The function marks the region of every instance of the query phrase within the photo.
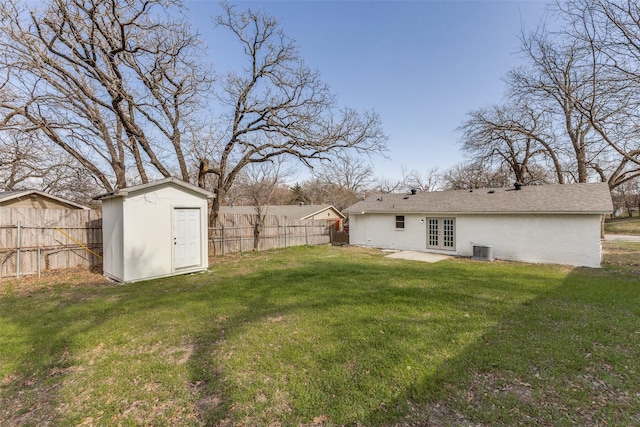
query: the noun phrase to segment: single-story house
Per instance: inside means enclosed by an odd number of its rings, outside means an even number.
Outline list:
[[[374,195],[349,207],[345,212],[349,215],[350,233],[350,244],[400,250],[413,250],[455,255],[538,263],[551,263],[577,266],[600,267],[603,215],[611,213],[614,208],[607,183],[583,183],[578,184],[527,186],[517,185],[513,188],[483,189]]]
[[[342,229],[343,221],[347,217],[332,205],[312,205],[300,204],[298,205],[267,205],[261,207],[261,213],[265,215],[274,215],[304,221],[326,221],[328,226],[338,231]],[[255,215],[257,212],[256,206],[221,206],[219,214],[244,214]]]
[[[125,188],[96,198],[102,202],[103,223],[103,266],[105,276],[120,282],[131,282],[206,270],[208,266],[208,198],[213,197],[210,192],[173,177],[169,177],[154,182]]]
[[[68,209],[73,210],[77,209],[84,210],[89,210],[89,208],[80,204],[37,190],[30,190],[8,191],[0,192],[0,207],[24,208],[47,209]]]

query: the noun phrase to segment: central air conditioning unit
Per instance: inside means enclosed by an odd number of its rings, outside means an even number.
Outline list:
[[[473,255],[472,259],[476,260],[493,261],[493,253],[492,246],[479,245],[473,244]]]

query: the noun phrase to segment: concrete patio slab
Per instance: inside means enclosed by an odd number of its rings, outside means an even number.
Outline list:
[[[398,251],[385,256],[391,258],[410,260],[424,262],[433,263],[444,260],[450,258],[449,256],[445,255],[429,253],[414,251]]]

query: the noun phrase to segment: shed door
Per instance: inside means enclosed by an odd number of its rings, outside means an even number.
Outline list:
[[[174,261],[174,268],[178,269],[186,267],[201,265],[201,232],[200,209],[188,208],[175,208],[173,218]]]

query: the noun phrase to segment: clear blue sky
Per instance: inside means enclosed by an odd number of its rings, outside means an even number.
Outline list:
[[[391,179],[401,178],[401,169],[425,172],[434,166],[444,170],[464,160],[458,144],[460,136],[456,130],[469,111],[500,102],[504,93],[503,78],[511,68],[521,63],[518,37],[522,29],[533,30],[545,16],[546,1],[242,1],[233,3],[239,8],[261,9],[280,20],[285,32],[298,43],[302,56],[310,67],[319,69],[323,79],[337,95],[339,104],[361,110],[372,109],[378,112],[388,135],[389,159],[375,158],[374,165],[376,176]],[[211,17],[220,14],[218,1],[186,1],[190,11],[187,15],[205,38],[215,67],[220,70],[235,62],[233,39],[221,29],[211,25]]]

